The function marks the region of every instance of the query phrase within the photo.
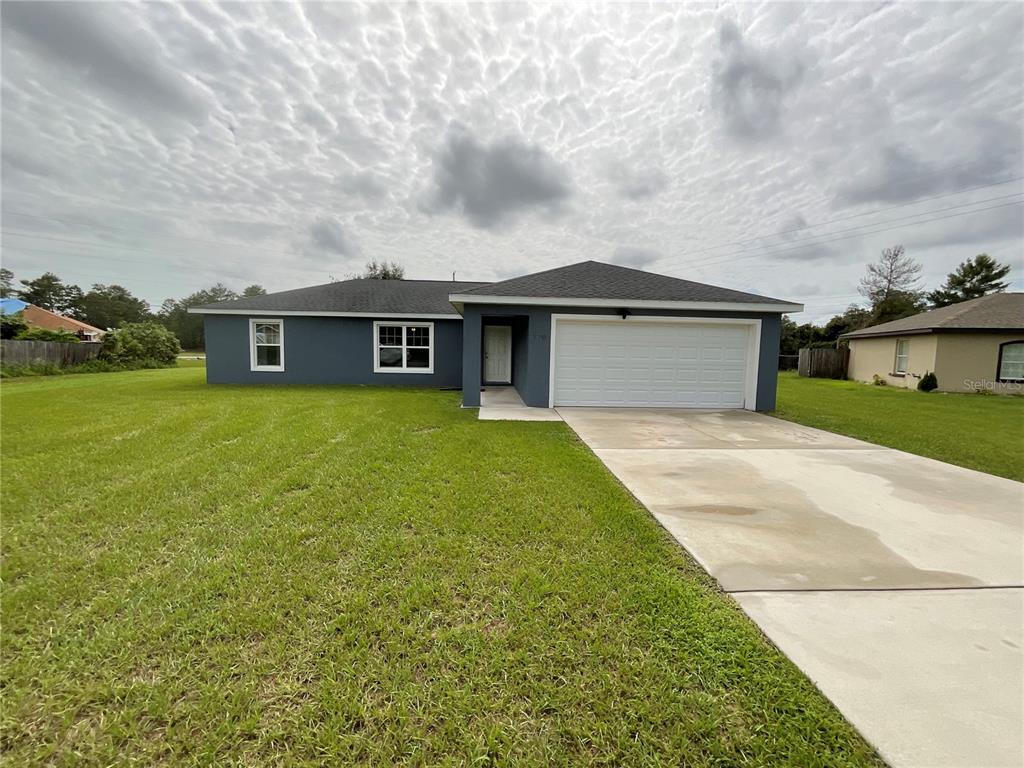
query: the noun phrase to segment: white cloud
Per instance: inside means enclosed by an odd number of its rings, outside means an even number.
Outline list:
[[[121,283],[155,303],[219,280],[287,288],[320,283],[361,254],[401,262],[411,277],[490,279],[589,258],[628,259],[643,268],[785,298],[813,283],[807,318],[850,303],[863,264],[897,241],[926,266],[925,282],[936,283],[960,261],[982,251],[1024,267],[1020,206],[867,234],[892,217],[989,198],[1022,190],[1020,182],[951,194],[1022,175],[1024,104],[1024,8],[1018,4],[821,4],[593,6],[199,3],[4,3],[2,47],[4,263],[21,278],[52,270],[75,283]],[[891,212],[885,208],[938,194],[951,196]],[[814,226],[782,237],[797,221]]]
[[[460,212],[473,226],[486,229],[500,226],[523,213],[533,210],[556,212],[572,192],[567,172],[541,147],[510,136],[485,145],[465,128],[457,125],[449,129],[442,146],[435,154],[432,175],[432,186],[422,199],[421,210],[431,214],[452,211]]]

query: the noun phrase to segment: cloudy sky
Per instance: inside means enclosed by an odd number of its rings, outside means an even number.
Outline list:
[[[1014,265],[1014,287],[1024,287],[1024,4],[939,3],[539,6],[520,4],[114,4],[2,3],[2,261],[22,279],[49,269],[81,285],[118,282],[154,304],[221,280],[238,289],[255,281],[275,290],[325,282],[357,272],[368,259],[397,260],[412,278],[497,279],[585,259],[598,259],[804,302],[807,320],[821,320],[855,300],[863,264],[897,242],[925,266],[926,286],[934,286],[958,261],[983,251]]]

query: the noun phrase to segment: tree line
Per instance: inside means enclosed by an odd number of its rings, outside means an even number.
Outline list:
[[[34,305],[87,323],[103,330],[116,329],[128,324],[144,322],[158,323],[174,333],[184,349],[203,349],[203,316],[188,313],[188,308],[221,301],[263,295],[267,293],[262,285],[252,284],[237,293],[220,282],[179,299],[168,298],[155,313],[146,301],[135,296],[126,288],[117,284],[93,284],[90,290],[83,292],[80,286],[65,282],[54,273],[48,271],[33,279],[21,279],[16,286],[14,272],[3,267],[0,271],[0,298],[15,297]],[[370,261],[360,275],[351,276],[375,279],[403,279],[405,270],[396,263]]]
[[[189,307],[235,298],[263,295],[267,292],[261,285],[253,284],[236,293],[221,282],[180,299],[166,299],[155,313],[146,301],[135,296],[126,287],[116,284],[94,284],[89,291],[84,291],[77,285],[65,282],[53,272],[45,272],[37,278],[19,280],[20,287],[16,287],[14,274],[10,269],[0,269],[0,298],[15,297],[30,304],[79,320],[104,330],[116,329],[128,324],[154,321],[173,332],[185,349],[198,349],[203,347],[203,322],[201,316],[187,313]]]
[[[783,317],[782,328],[781,355],[796,355],[801,348],[834,346],[842,334],[916,314],[927,309],[934,309],[1006,290],[1009,284],[1002,280],[1010,273],[1010,266],[999,262],[984,253],[960,263],[956,269],[948,274],[944,283],[934,290],[926,291],[920,288],[921,265],[906,254],[904,245],[898,245],[883,250],[878,260],[868,265],[857,291],[866,299],[866,305],[851,304],[843,313],[836,315],[820,326],[808,323],[799,325],[788,317]]]

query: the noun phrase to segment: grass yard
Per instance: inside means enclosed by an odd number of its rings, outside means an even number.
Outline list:
[[[857,382],[798,377],[795,372],[782,372],[779,377],[777,410],[774,415],[784,419],[1004,477],[1024,481],[1024,397],[968,394],[925,393],[893,387],[878,387]]]
[[[395,765],[882,765],[873,752],[820,694],[762,635],[562,424],[481,422],[458,407],[459,393],[358,388],[206,387],[200,367],[16,380],[2,385],[3,754],[10,765]]]

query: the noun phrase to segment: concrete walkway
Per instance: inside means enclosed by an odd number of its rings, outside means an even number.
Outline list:
[[[561,418],[554,409],[530,407],[526,406],[515,388],[511,386],[488,386],[481,390],[481,403],[478,413],[478,420],[544,421],[561,421]]]
[[[806,673],[893,766],[1022,766],[1024,755],[1024,485],[746,411],[709,412],[653,409],[559,408],[560,415],[679,542],[727,589],[764,632]]]

